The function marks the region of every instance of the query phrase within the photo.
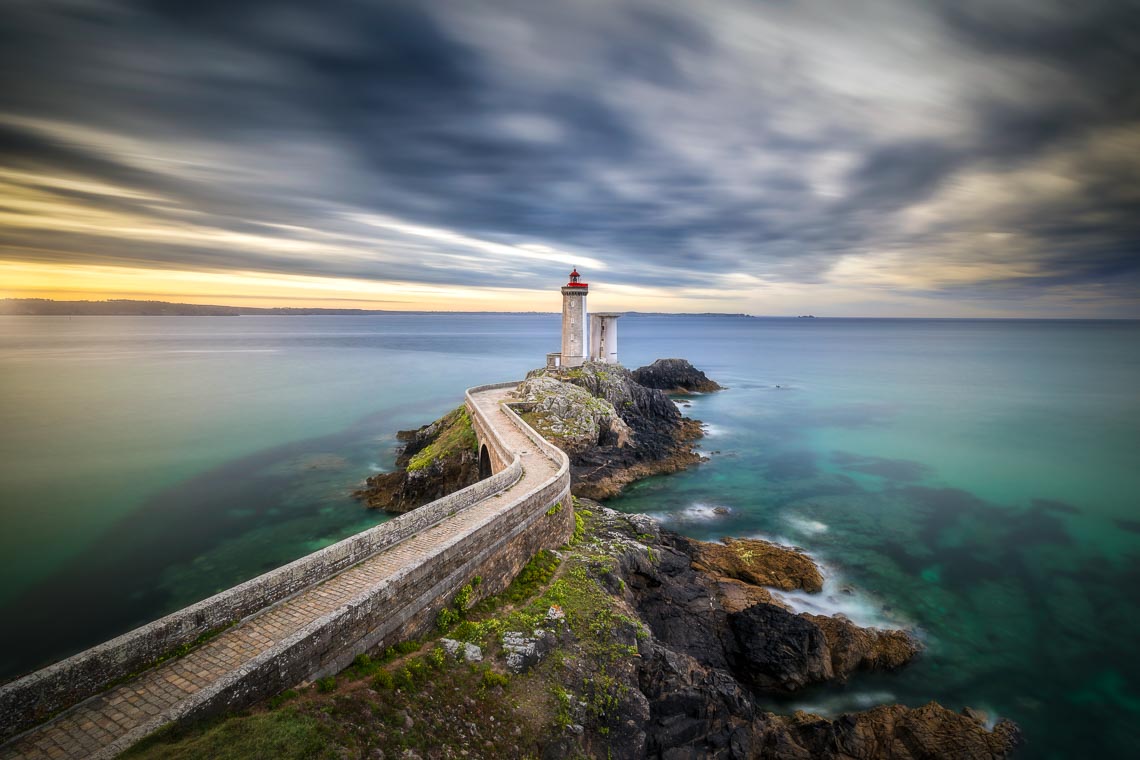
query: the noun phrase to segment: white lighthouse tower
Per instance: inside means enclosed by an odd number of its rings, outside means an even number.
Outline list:
[[[571,272],[569,282],[561,288],[563,299],[561,356],[560,361],[561,366],[570,367],[580,366],[587,359],[587,310],[586,301],[588,293],[588,284],[580,281],[581,275],[575,269]]]

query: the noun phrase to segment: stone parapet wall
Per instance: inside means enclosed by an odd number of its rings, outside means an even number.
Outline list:
[[[336,574],[369,557],[517,483],[524,471],[519,456],[507,449],[487,420],[479,416],[478,432],[480,440],[494,449],[503,467],[485,480],[278,568],[120,636],[0,687],[0,742],[56,713],[104,690],[112,684],[148,668],[160,658],[207,635],[235,623]],[[554,482],[525,497],[518,511],[526,513],[526,504],[559,500],[551,494],[561,488]],[[313,628],[313,639],[296,651],[307,651],[326,632],[334,649],[344,640],[333,634],[332,620]],[[282,661],[279,675],[286,686],[294,675],[304,669],[299,658],[291,666]],[[469,398],[472,392],[514,386],[515,382],[475,388],[468,391],[468,409],[476,408]],[[368,606],[371,610],[378,604],[391,611],[392,604],[379,592]],[[355,620],[358,613],[344,610],[337,612]],[[568,491],[568,464],[561,467]],[[367,614],[363,617],[374,620],[377,615]]]
[[[425,634],[433,628],[435,617],[451,596],[476,575],[483,577],[474,600],[504,590],[525,563],[539,550],[563,545],[573,533],[574,521],[570,499],[568,470],[562,471],[536,492],[521,495],[505,509],[433,554],[409,565],[396,577],[364,593],[332,613],[317,620],[254,659],[237,672],[179,704],[176,713],[159,716],[116,741],[97,757],[112,758],[169,721],[198,719],[245,706],[298,683],[336,673],[348,666],[356,655]],[[563,506],[550,515],[550,505],[557,503]]]

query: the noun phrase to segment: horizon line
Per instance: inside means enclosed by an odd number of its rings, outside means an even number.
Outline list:
[[[223,304],[204,304],[143,299],[110,298],[101,300],[61,300],[39,297],[0,297],[0,304],[14,303],[89,304],[147,304],[204,309],[224,309],[247,313],[203,315],[182,314],[25,314],[0,312],[0,316],[10,317],[31,316],[65,316],[152,317],[193,316],[289,316],[278,312],[311,312],[300,316],[374,316],[408,314],[441,314],[548,315],[557,316],[559,311],[450,310],[414,309],[377,309],[297,306],[239,306]],[[625,310],[616,312],[621,315],[662,316],[694,316],[739,317],[755,319],[822,320],[898,320],[955,321],[1041,321],[1138,322],[1140,317],[1103,317],[965,316],[875,316],[841,315],[823,316],[811,314],[794,315],[784,314],[753,314],[742,312],[674,312]]]

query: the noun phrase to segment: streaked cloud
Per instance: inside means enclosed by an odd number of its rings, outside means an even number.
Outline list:
[[[647,0],[583,3],[338,0],[318,5],[298,1],[43,0],[9,7],[0,37],[0,257],[9,267],[2,294],[154,292],[201,302],[242,294],[286,302],[348,298],[372,303],[461,304],[474,309],[503,300],[552,310],[548,294],[576,264],[604,288],[605,308],[836,314],[1140,316],[1140,62],[1137,0],[962,0],[926,3],[870,0],[855,10],[840,0],[763,3],[729,0],[692,4]],[[38,278],[54,271],[55,291]]]

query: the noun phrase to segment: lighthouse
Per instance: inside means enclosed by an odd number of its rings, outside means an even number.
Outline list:
[[[587,358],[587,313],[586,300],[588,293],[588,284],[581,281],[581,276],[575,268],[570,275],[568,283],[560,289],[563,297],[561,353],[560,362],[561,366],[570,367],[580,366]]]

